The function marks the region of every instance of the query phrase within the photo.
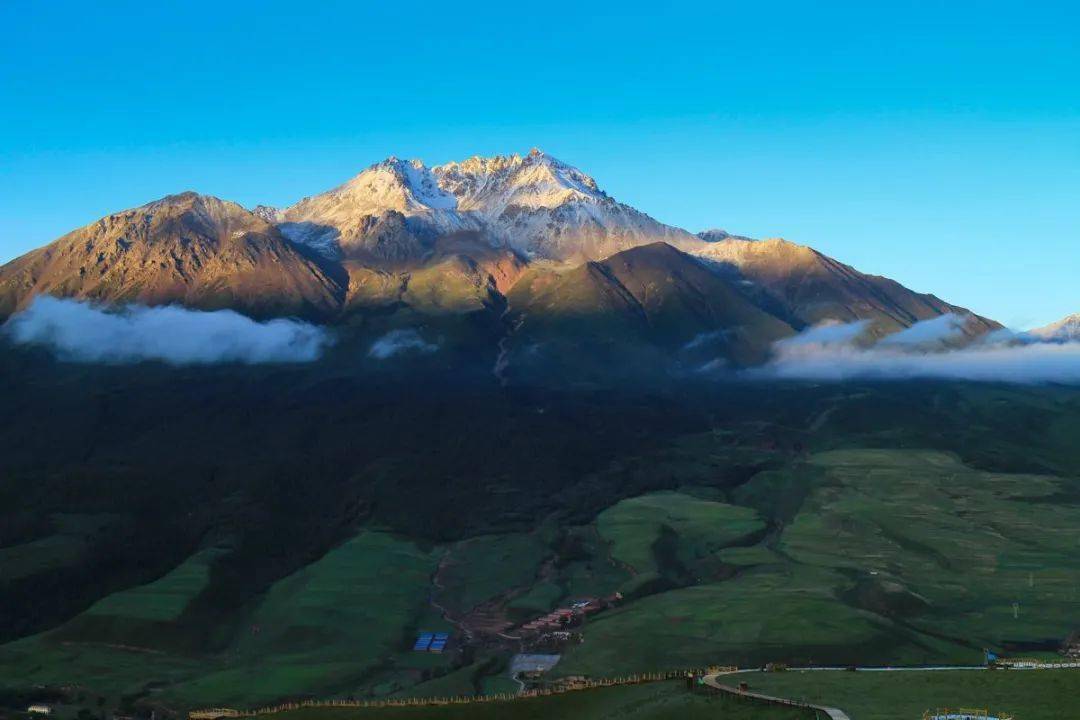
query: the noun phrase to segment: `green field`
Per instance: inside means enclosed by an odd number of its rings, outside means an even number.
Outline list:
[[[82,560],[92,538],[105,530],[117,518],[107,514],[92,515],[63,513],[55,513],[48,521],[54,533],[31,541],[8,547],[0,547],[0,579],[7,581],[16,580],[54,569],[76,564]]]
[[[534,534],[484,535],[463,541],[448,548],[440,581],[444,585],[437,592],[438,601],[456,613],[464,613],[483,602],[511,590],[530,586],[535,580],[542,561],[549,551],[543,541]]]
[[[959,671],[861,672],[827,671],[771,673],[735,676],[748,682],[752,691],[838,707],[846,712],[855,720],[917,720],[925,710],[942,707],[957,708],[985,708],[1013,714],[1019,720],[1065,720],[1076,716],[1080,694],[1080,670],[1038,670],[1034,671]]]
[[[58,685],[79,681],[106,695],[139,694],[152,682],[161,701],[184,707],[208,703],[256,704],[287,696],[311,692],[330,694],[343,687],[362,688],[383,682],[380,692],[388,693],[422,679],[424,669],[446,668],[449,656],[413,656],[406,652],[422,619],[427,630],[444,630],[450,627],[428,614],[426,593],[437,556],[385,533],[364,532],[303,569],[275,583],[246,618],[224,652],[206,655],[181,648],[163,647],[187,603],[206,583],[206,564],[221,553],[204,550],[155,583],[110,595],[58,630],[0,647],[0,662],[8,669],[0,683],[3,688],[41,684]]]
[[[1007,655],[1056,656],[1062,640],[1080,627],[1080,450],[1080,393],[1059,389],[944,386],[715,387],[671,396],[602,391],[559,394],[447,384],[381,384],[326,371],[315,377],[256,367],[172,385],[142,368],[135,393],[129,371],[80,368],[46,404],[57,409],[31,431],[16,427],[0,439],[0,663],[0,695],[77,685],[91,712],[137,701],[172,710],[219,704],[246,707],[299,697],[399,697],[513,691],[507,668],[512,653],[533,650],[512,626],[577,599],[623,592],[623,599],[577,626],[550,675],[606,676],[708,665],[980,663],[988,646]],[[446,654],[413,653],[410,646],[420,630],[450,632]],[[0,376],[9,410],[33,404],[33,387]],[[181,408],[166,432],[154,422],[163,406]],[[233,407],[264,408],[239,418]],[[459,623],[476,622],[471,637]]]
[[[1080,508],[1044,502],[1062,491],[1063,482],[1054,476],[981,472],[942,452],[901,450],[845,450],[820,453],[787,468],[760,472],[732,493],[734,503],[709,499],[708,487],[649,493],[617,502],[588,525],[480,537],[426,548],[388,533],[364,531],[272,586],[227,631],[225,649],[205,653],[182,643],[187,607],[205,588],[225,550],[205,549],[154,582],[109,595],[56,630],[0,648],[5,687],[64,683],[80,677],[107,694],[140,694],[153,682],[157,699],[178,706],[225,704],[247,706],[300,695],[468,694],[508,689],[503,667],[488,655],[461,663],[451,654],[436,656],[408,652],[417,630],[456,632],[428,603],[429,594],[459,616],[483,602],[505,602],[510,617],[532,618],[570,597],[633,589],[622,604],[588,620],[584,643],[568,647],[554,674],[596,676],[721,664],[869,664],[978,663],[984,648],[1035,647],[1046,638],[1063,637],[1076,627],[1080,558],[1073,528],[1080,527]]]
[[[478,704],[420,708],[357,709],[334,708],[302,709],[268,716],[268,720],[545,720],[551,719],[582,720],[746,720],[811,720],[815,715],[804,711],[739,702],[728,698],[688,692],[681,682],[657,682],[653,683],[576,691],[554,696]]]
[[[1061,636],[1074,628],[1080,609],[1080,544],[1075,529],[1080,526],[1080,507],[1054,500],[1066,485],[1052,476],[980,472],[969,467],[950,454],[922,451],[851,450],[817,454],[811,463],[825,472],[796,518],[786,530],[776,548],[797,563],[840,570],[855,580],[849,602],[910,623],[914,628],[944,635],[978,646],[1002,647],[1013,641],[1030,642]]]
[[[611,557],[622,563],[634,574],[634,578],[623,590],[629,592],[643,584],[661,577],[673,564],[686,568],[711,557],[722,548],[748,539],[764,530],[765,525],[752,509],[702,499],[678,492],[659,492],[623,500],[600,514],[596,521],[598,532],[610,545]]]
[[[887,656],[897,663],[921,663],[945,656],[965,657],[969,662],[977,662],[982,655],[930,638],[920,637],[878,615],[838,602],[833,589],[846,583],[844,577],[832,571],[781,567],[754,568],[732,581],[678,589],[651,596],[599,617],[585,628],[585,643],[572,649],[556,669],[565,675],[631,671],[635,668],[658,670],[717,664],[756,665],[775,660],[804,663],[823,662],[854,662],[857,657]]]
[[[737,490],[734,498],[768,515],[778,530],[754,546],[719,549],[717,559],[739,569],[734,576],[645,597],[598,618],[586,628],[586,643],[570,652],[557,669],[566,674],[670,668],[705,663],[759,664],[772,660],[796,663],[916,664],[941,662],[978,663],[984,646],[1027,653],[1076,629],[1080,610],[1080,544],[1074,530],[1080,526],[1080,507],[1046,501],[1070,487],[1059,478],[1043,475],[991,473],[972,469],[947,453],[903,450],[847,450],[821,453],[783,471],[765,471]],[[613,552],[645,562],[647,545],[631,538],[650,537],[647,524],[640,534],[614,535]],[[598,522],[612,527],[604,512]],[[637,503],[625,500],[611,510]]]
[[[155,622],[169,622],[177,620],[190,602],[207,586],[210,578],[210,568],[215,558],[222,552],[212,548],[197,553],[171,572],[153,583],[112,594],[96,603],[86,611],[86,615]]]

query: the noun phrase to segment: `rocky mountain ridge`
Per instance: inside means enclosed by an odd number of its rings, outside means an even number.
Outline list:
[[[398,263],[423,257],[437,236],[460,231],[480,231],[493,246],[509,248],[532,260],[577,261],[600,259],[620,250],[658,240],[684,245],[695,240],[690,233],[661,223],[634,208],[618,202],[602,191],[592,177],[536,149],[525,155],[477,157],[428,168],[421,160],[403,161],[394,156],[373,165],[340,186],[280,210],[261,206],[255,212],[279,224],[284,234],[294,241],[314,248],[329,258],[358,258],[369,262]]]
[[[972,337],[1001,326],[931,295],[914,292],[887,278],[868,275],[805,246],[779,239],[753,240],[713,229],[696,235],[662,223],[608,196],[590,176],[536,149],[525,156],[480,157],[433,167],[392,157],[371,166],[341,186],[281,209],[258,205],[252,212],[228,201],[187,191],[108,216],[0,267],[0,319],[23,309],[42,293],[109,303],[179,304],[198,309],[232,308],[257,318],[291,314],[323,322],[341,322],[356,314],[414,323],[420,318],[483,315],[536,344],[557,337],[595,346],[610,341],[678,348],[709,334],[723,356],[740,363],[760,361],[775,340],[821,322],[868,320],[879,337],[947,313],[966,316],[965,331]]]

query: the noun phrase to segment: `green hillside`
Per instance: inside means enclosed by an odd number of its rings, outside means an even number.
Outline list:
[[[391,697],[512,691],[510,658],[521,650],[562,654],[545,681],[573,675],[607,676],[709,664],[981,662],[983,648],[1053,657],[1080,615],[1073,579],[1080,573],[1073,536],[1080,514],[1080,395],[1069,389],[918,384],[810,385],[703,384],[556,390],[501,386],[453,372],[402,377],[396,367],[361,376],[332,362],[315,368],[97,368],[64,366],[27,352],[0,357],[0,408],[14,418],[31,406],[50,408],[1,436],[0,688],[6,698],[76,686],[89,707],[146,704],[170,710],[217,704],[246,706],[299,697]],[[550,611],[593,599],[603,608],[571,626],[566,639],[539,641],[519,628]],[[451,639],[443,655],[411,651],[418,631],[447,632]]]

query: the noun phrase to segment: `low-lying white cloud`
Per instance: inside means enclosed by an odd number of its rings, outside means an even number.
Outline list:
[[[842,326],[816,327],[774,345],[774,358],[764,366],[746,371],[747,376],[762,379],[803,379],[823,381],[841,381],[851,379],[942,379],[1033,384],[1054,383],[1080,384],[1080,342],[1033,342],[1031,337],[1003,332],[992,333],[962,348],[949,349],[937,343],[958,337],[962,330],[964,319],[954,315],[947,315],[917,324],[870,347],[855,344],[866,328],[865,323],[852,323]]]
[[[964,330],[965,319],[957,314],[947,313],[934,318],[916,323],[909,327],[885,337],[880,341],[879,346],[924,346],[955,339],[962,338]]]
[[[425,341],[418,331],[414,329],[397,329],[387,333],[374,342],[369,351],[369,356],[378,359],[383,360],[405,352],[432,353],[439,349],[439,345]]]
[[[281,318],[259,323],[231,310],[203,312],[174,306],[152,307],[133,305],[111,308],[76,300],[39,296],[27,309],[11,318],[4,326],[5,334],[15,343],[45,345],[64,360],[89,363],[135,363],[145,361],[160,361],[174,365],[191,365],[235,362],[248,364],[309,362],[318,359],[332,340],[325,328],[295,320]]]
[[[795,336],[779,341],[776,346],[789,350],[794,348],[809,347],[823,347],[849,344],[861,337],[869,327],[869,320],[860,320],[849,323],[843,323],[835,321],[827,321],[807,329]]]

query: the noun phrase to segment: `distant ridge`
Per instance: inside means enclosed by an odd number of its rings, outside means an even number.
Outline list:
[[[1030,331],[1030,334],[1045,340],[1059,342],[1080,340],[1080,313],[1075,313],[1067,316],[1058,321],[1037,329]]]

